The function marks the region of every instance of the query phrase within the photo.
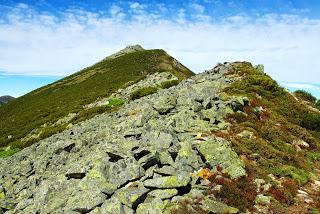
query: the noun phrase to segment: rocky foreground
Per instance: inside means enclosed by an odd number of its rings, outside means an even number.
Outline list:
[[[231,68],[230,64],[226,63],[217,66],[212,70],[183,81],[178,85],[128,103],[115,112],[99,115],[89,120],[73,126],[69,129],[37,143],[8,158],[0,160],[0,213],[96,213],[110,214],[125,213],[180,213],[187,206],[186,201],[191,200],[198,205],[190,210],[194,213],[238,213],[238,209],[228,206],[208,193],[208,189],[219,191],[220,185],[209,181],[214,174],[215,179],[236,179],[247,174],[244,162],[231,147],[231,143],[224,139],[211,135],[213,131],[225,130],[231,125],[223,119],[226,115],[242,109],[249,102],[247,97],[227,97],[220,91],[238,78],[225,75]],[[270,196],[257,195],[256,206],[270,203]],[[263,187],[263,181],[257,179],[257,188]]]

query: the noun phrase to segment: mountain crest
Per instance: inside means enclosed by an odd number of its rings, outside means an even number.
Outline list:
[[[106,58],[109,59],[114,59],[118,57],[122,56],[126,54],[145,50],[141,45],[138,44],[134,45],[130,45],[123,49],[113,54]]]

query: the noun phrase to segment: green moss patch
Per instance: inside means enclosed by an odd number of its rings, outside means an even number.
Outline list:
[[[144,87],[146,88],[142,88],[135,91],[130,94],[130,98],[131,100],[135,100],[148,95],[155,93],[159,90],[158,89],[157,87]]]

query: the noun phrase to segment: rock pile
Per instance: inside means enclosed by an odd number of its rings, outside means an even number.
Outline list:
[[[119,213],[169,213],[182,201],[189,198],[201,198],[200,206],[204,210],[215,213],[225,212],[236,213],[237,209],[228,206],[205,194],[208,183],[198,173],[205,168],[214,173],[222,169],[222,173],[227,174],[233,179],[245,175],[244,164],[232,149],[228,141],[213,136],[210,131],[225,129],[230,125],[223,120],[226,114],[239,110],[245,105],[246,99],[240,98],[225,99],[219,92],[234,80],[222,74],[228,69],[228,64],[220,64],[213,70],[190,78],[171,88],[161,90],[156,93],[128,103],[116,112],[100,115],[74,126],[70,129],[34,144],[9,158],[0,160],[0,213]]]

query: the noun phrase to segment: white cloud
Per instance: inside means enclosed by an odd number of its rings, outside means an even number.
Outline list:
[[[194,10],[195,10],[196,13],[202,13],[200,14],[204,13],[205,9],[206,8],[202,5],[196,3],[192,3],[191,5],[190,3],[190,7]]]
[[[145,6],[144,5],[137,2],[133,2],[135,3],[130,4],[130,8],[134,10],[141,10],[145,8]]]
[[[320,92],[320,87],[316,85],[312,84],[302,83],[282,83],[283,86],[291,88],[302,89],[306,89],[311,90],[309,89],[319,90]]]
[[[139,43],[146,48],[162,48],[193,70],[197,72],[212,68],[217,62],[247,60],[256,64],[261,63],[265,65],[266,72],[279,81],[292,82],[320,82],[320,64],[317,60],[319,55],[320,45],[320,20],[312,20],[299,16],[270,14],[253,19],[245,15],[227,17],[221,21],[212,21],[200,7],[197,12],[192,14],[185,8],[176,9],[176,15],[171,18],[161,16],[157,13],[147,13],[146,6],[136,2],[129,5],[131,10],[140,11],[131,15],[121,7],[114,5],[109,9],[109,16],[102,16],[98,14],[81,10],[72,10],[61,12],[62,17],[56,17],[51,14],[42,14],[28,7],[21,12],[21,6],[16,7],[8,16],[9,22],[0,22],[0,70],[17,73],[52,75],[67,75],[92,64],[127,45]],[[202,15],[202,17],[191,19],[196,15]]]

